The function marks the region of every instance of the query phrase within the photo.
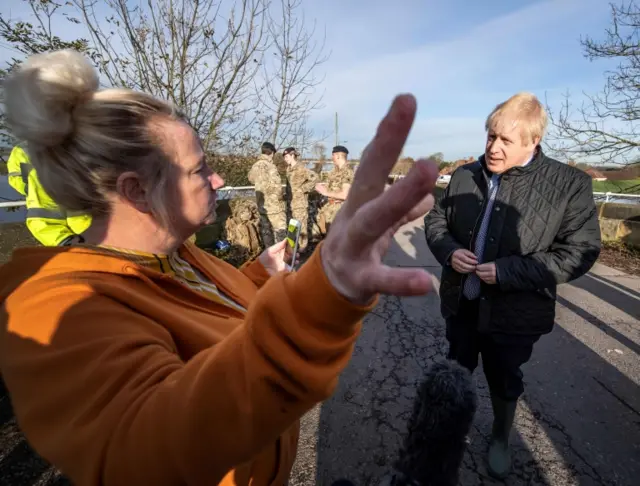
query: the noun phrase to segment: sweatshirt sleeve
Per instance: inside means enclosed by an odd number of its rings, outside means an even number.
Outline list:
[[[267,281],[270,277],[270,275],[260,261],[256,258],[246,263],[240,267],[240,271],[244,274],[260,289]]]
[[[86,283],[69,283],[64,287],[44,283],[9,298],[2,309],[3,330],[0,334],[0,365],[21,427],[34,449],[78,484],[120,485],[124,484],[185,485],[217,484],[230,469],[247,462],[272,443],[316,403],[329,397],[350,358],[363,316],[371,309],[352,305],[336,292],[325,277],[318,252],[297,273],[276,275],[266,282],[247,311],[245,322],[223,341],[184,362],[170,333],[151,319],[106,296],[95,293]]]

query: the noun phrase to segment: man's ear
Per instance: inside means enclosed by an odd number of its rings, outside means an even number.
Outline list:
[[[135,172],[129,171],[121,174],[116,181],[116,192],[120,198],[139,211],[143,213],[150,213],[151,211],[147,196],[148,196],[140,181],[139,176]]]
[[[541,137],[536,137],[533,139],[533,143],[534,147],[536,147],[540,144],[541,140]]]

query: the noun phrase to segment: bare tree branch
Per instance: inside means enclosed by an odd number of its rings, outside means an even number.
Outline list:
[[[565,94],[563,102],[555,113],[548,109],[552,129],[545,142],[551,151],[570,159],[582,157],[595,158],[600,162],[625,164],[638,161],[640,156],[640,7],[634,0],[620,5],[611,4],[612,26],[606,30],[605,40],[598,41],[588,36],[581,41],[586,57],[592,61],[602,59],[617,59],[618,64],[615,70],[605,72],[606,81],[602,91],[594,95],[584,94],[585,100],[577,107],[573,106],[569,93]]]
[[[265,84],[261,87],[258,99],[262,108],[266,132],[262,137],[272,141],[276,146],[295,145],[301,153],[312,146],[313,133],[307,128],[307,121],[311,112],[321,107],[322,94],[317,93],[317,87],[324,81],[315,74],[328,58],[325,52],[324,36],[321,42],[315,41],[316,25],[314,21],[310,29],[306,24],[304,16],[301,12],[301,0],[280,0],[279,7],[270,11],[269,29],[271,42],[263,70]]]
[[[0,13],[0,38],[8,45],[2,47],[19,55],[19,57],[12,56],[5,66],[0,67],[0,84],[7,74],[20,65],[25,56],[61,49],[73,49],[90,55],[89,40],[82,38],[68,41],[62,39],[52,31],[52,19],[55,15],[59,15],[76,24],[80,22],[68,13],[65,5],[49,0],[23,0],[29,4],[34,23],[19,19],[15,20]],[[7,145],[12,145],[17,142],[6,125],[5,113],[0,109],[0,142]],[[4,92],[0,87],[0,102],[3,102]]]
[[[90,32],[101,70],[111,83],[145,91],[174,102],[182,108],[201,137],[207,150],[223,150],[232,148],[239,125],[246,126],[246,118],[250,112],[248,102],[251,96],[251,82],[259,67],[267,42],[265,34],[265,16],[268,0],[240,0],[231,5],[225,14],[221,13],[221,3],[213,0],[149,0],[144,4],[134,6],[126,0],[106,0],[100,4],[110,9],[110,13],[104,20],[96,17],[97,0],[73,0]]]
[[[88,54],[101,73],[101,80],[106,86],[124,87],[147,92],[179,105],[201,137],[206,151],[245,153],[255,149],[261,139],[271,137],[297,145],[301,151],[312,144],[312,133],[307,127],[308,113],[319,106],[320,98],[315,89],[320,82],[314,71],[325,59],[322,55],[323,46],[313,43],[315,27],[310,31],[297,13],[301,0],[279,0],[282,16],[271,9],[271,0],[152,0],[133,2],[126,0],[69,0],[63,4],[48,0],[24,0],[31,6],[34,22],[15,21],[0,14],[0,36],[19,56],[0,70],[0,78],[18,65],[24,57],[35,53],[64,48],[72,48]],[[89,38],[66,42],[59,39],[52,30],[53,20],[60,15],[85,28]],[[0,134],[7,131],[0,114]],[[265,54],[269,48],[269,62],[265,62]]]

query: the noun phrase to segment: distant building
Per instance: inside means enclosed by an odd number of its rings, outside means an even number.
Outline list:
[[[450,175],[459,167],[476,161],[476,157],[469,157],[466,159],[460,159],[449,165],[445,167],[439,171],[439,175],[443,176],[446,175]]]
[[[584,171],[595,181],[606,181],[607,177],[601,172],[593,168],[589,168]]]

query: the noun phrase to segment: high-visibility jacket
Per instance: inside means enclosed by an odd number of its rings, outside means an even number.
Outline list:
[[[32,167],[25,151],[20,146],[15,146],[12,151],[7,162],[8,174],[8,182],[13,188],[23,196],[27,196],[27,181],[29,172]]]
[[[20,147],[14,147],[7,164],[9,172],[9,184],[26,197],[27,211],[26,225],[34,237],[45,246],[55,246],[64,245],[72,241],[77,235],[81,235],[91,224],[92,219],[90,215],[69,212],[59,207],[43,188],[38,178],[37,172],[32,168],[27,155]],[[16,174],[20,174],[19,181]]]

